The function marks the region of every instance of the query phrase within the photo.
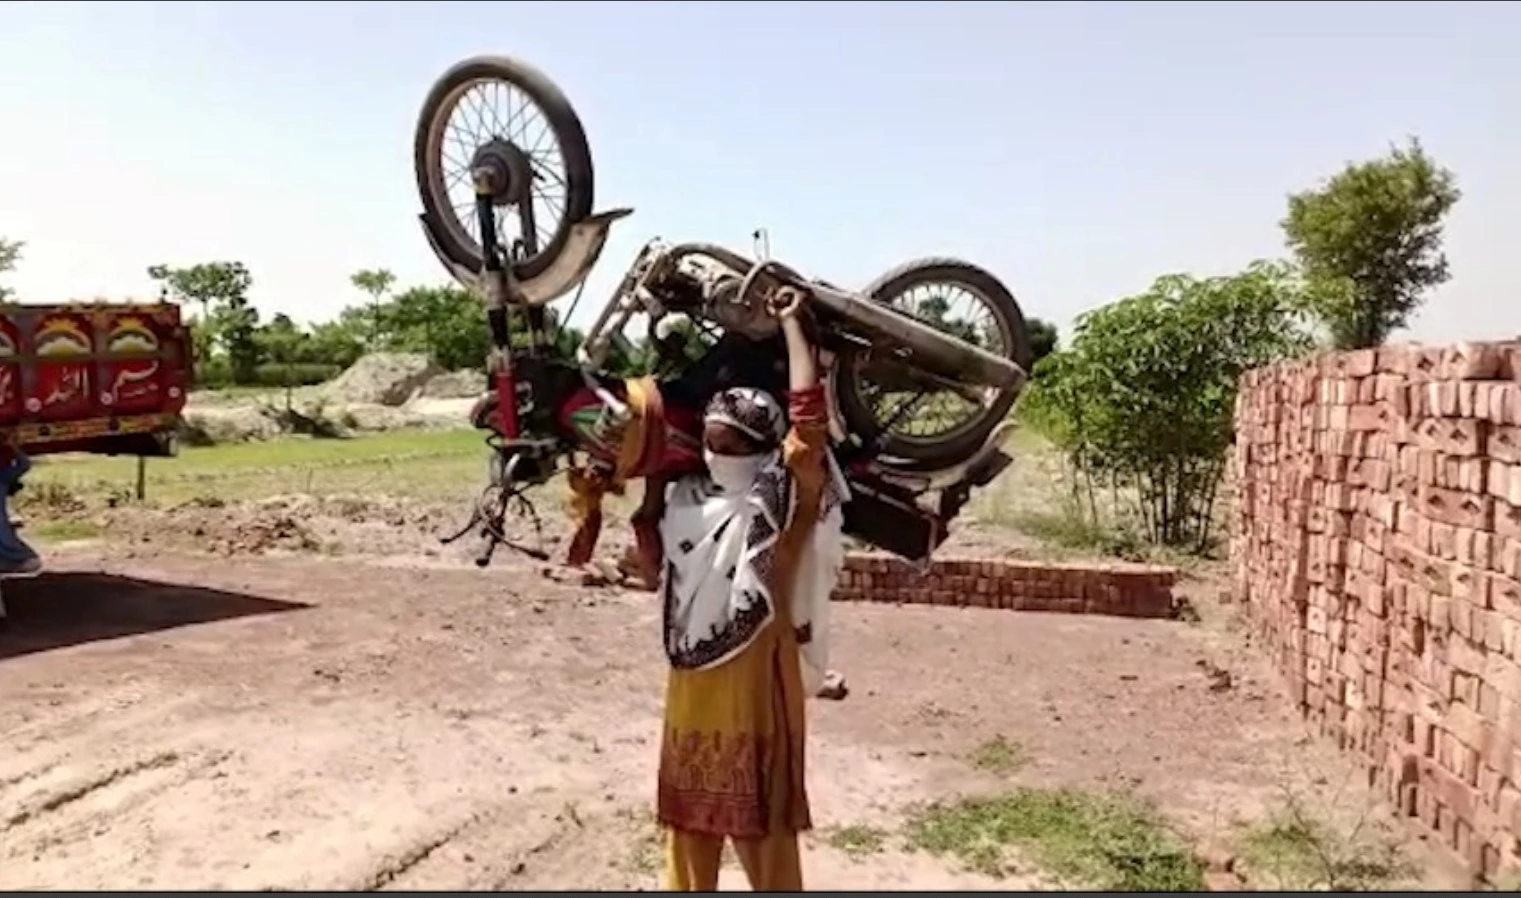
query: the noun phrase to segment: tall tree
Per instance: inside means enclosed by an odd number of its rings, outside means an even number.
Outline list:
[[[9,240],[0,236],[0,274],[13,270],[20,258],[24,243],[20,241]],[[14,296],[13,291],[0,284],[0,302],[9,302]]]
[[[1026,323],[1031,354],[1032,364],[1037,363],[1055,350],[1058,343],[1058,331],[1055,325],[1037,317],[1030,317]]]
[[[1317,188],[1290,196],[1288,215],[1281,223],[1288,243],[1307,276],[1320,285],[1310,298],[1314,311],[1338,348],[1360,348],[1379,345],[1394,331],[1406,325],[1427,291],[1449,279],[1448,261],[1443,251],[1443,219],[1461,197],[1453,172],[1436,165],[1417,140],[1411,139],[1404,148],[1395,147],[1383,158],[1351,164]]]
[[[358,271],[351,276],[351,283],[356,287],[370,296],[370,331],[368,347],[372,351],[376,349],[382,330],[382,306],[385,296],[396,281],[395,274],[386,269],[367,269]]]
[[[468,292],[451,285],[438,287],[413,287],[396,295],[384,305],[387,339],[399,349],[428,354],[440,365],[452,370],[481,367],[490,347],[489,335],[480,301]]]
[[[200,306],[200,317],[192,331],[199,364],[207,360],[218,346],[226,352],[236,382],[247,383],[254,377],[258,359],[258,350],[254,336],[257,325],[257,312],[248,302],[247,294],[252,284],[251,276],[244,264],[237,261],[217,261],[178,268],[162,264],[150,266],[147,273],[166,291],[169,298],[177,302],[194,302]]]
[[[342,369],[348,368],[364,354],[364,343],[348,321],[341,319],[317,324],[312,327],[308,349],[302,360],[334,365]]]

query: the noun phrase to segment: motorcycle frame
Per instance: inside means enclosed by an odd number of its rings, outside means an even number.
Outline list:
[[[667,273],[689,257],[704,257],[717,263],[742,280],[741,300],[767,275],[775,286],[786,285],[806,291],[819,306],[883,338],[889,344],[908,347],[947,382],[999,389],[1020,389],[1029,375],[1020,365],[975,346],[951,346],[944,334],[925,323],[853,293],[802,277],[784,265],[768,259],[754,261],[721,246],[704,243],[666,244],[657,238],[646,243],[588,332],[581,360],[589,367],[600,366],[615,339],[635,314],[644,313],[655,319],[667,311],[646,285],[653,275]],[[756,287],[756,293],[764,293],[766,288]]]

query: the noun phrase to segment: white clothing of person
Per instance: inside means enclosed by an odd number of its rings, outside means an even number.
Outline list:
[[[776,616],[768,579],[777,542],[797,509],[792,476],[783,461],[780,446],[786,431],[785,415],[776,400],[762,390],[735,388],[716,395],[704,415],[704,423],[719,422],[734,427],[768,449],[754,455],[728,456],[705,452],[708,472],[685,477],[670,486],[660,529],[666,557],[660,588],[664,604],[666,652],[673,668],[695,670],[712,669],[741,654]],[[826,451],[827,477],[812,537],[799,553],[791,596],[793,624],[800,634],[799,645],[805,689],[810,696],[823,684],[828,662],[828,605],[844,559],[842,508],[850,493],[830,453]]]

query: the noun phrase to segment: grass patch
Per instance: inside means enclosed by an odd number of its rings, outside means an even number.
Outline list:
[[[1013,519],[1013,526],[1020,531],[1045,543],[1064,549],[1095,552],[1129,560],[1144,561],[1150,554],[1139,538],[1127,530],[1099,525],[1070,509],[1056,510],[1028,510],[1017,513]]]
[[[464,499],[484,484],[487,451],[480,434],[469,430],[399,431],[335,441],[294,437],[254,443],[185,448],[176,458],[147,461],[146,494],[149,503],[176,504],[212,494],[224,500],[255,499],[285,493],[320,495],[377,493],[400,497],[435,499]],[[26,481],[27,489],[62,490],[82,495],[111,494],[135,482],[137,459],[99,456],[57,456],[40,458]]]
[[[969,757],[969,761],[975,768],[1002,776],[1010,775],[1022,769],[1028,762],[1028,756],[1022,745],[999,734],[976,748]]]
[[[1252,878],[1276,890],[1378,891],[1410,872],[1399,858],[1394,845],[1377,843],[1363,836],[1360,825],[1347,834],[1340,834],[1324,823],[1308,818],[1296,808],[1292,807],[1275,814],[1264,822],[1247,828],[1240,839],[1240,854]]]
[[[1068,789],[1054,790],[1023,788],[999,797],[965,799],[955,803],[930,805],[915,812],[906,824],[910,844],[932,854],[953,856],[973,870],[998,877],[1008,872],[1010,848],[1019,851],[1051,873],[1074,884],[1111,891],[1193,891],[1203,889],[1201,864],[1149,805],[1124,794],[1096,795]]]
[[[272,404],[277,403],[284,405],[286,394],[285,388],[250,385],[243,386],[226,386],[214,389],[194,390],[189,397],[192,408],[196,406],[247,404],[252,401],[262,400]],[[322,385],[295,386],[292,390],[292,401],[309,401],[321,395]]]
[[[81,519],[58,519],[40,521],[25,528],[22,536],[33,536],[40,542],[63,542],[94,539],[104,535],[100,525],[94,521]]]
[[[854,858],[859,858],[879,853],[886,847],[888,834],[886,830],[860,823],[836,828],[830,831],[827,837],[827,844],[845,854]]]
[[[622,821],[632,834],[629,850],[621,866],[627,872],[641,876],[653,876],[659,873],[663,866],[663,834],[653,813],[643,808],[624,808],[615,812],[615,817]]]

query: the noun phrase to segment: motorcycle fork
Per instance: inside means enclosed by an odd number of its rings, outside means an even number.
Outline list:
[[[485,292],[487,322],[492,343],[487,369],[493,374],[492,380],[497,400],[498,419],[497,428],[501,436],[512,442],[521,437],[515,376],[510,335],[509,308],[520,296],[510,266],[500,250],[495,213],[495,198],[500,188],[497,182],[498,173],[488,166],[475,168],[473,173],[476,198],[475,209],[483,254],[482,284]],[[531,203],[520,204],[529,209],[527,216],[531,225]]]
[[[485,293],[487,320],[492,346],[486,363],[497,402],[497,420],[493,423],[494,437],[489,440],[494,456],[489,482],[466,524],[458,532],[440,539],[449,544],[475,529],[482,539],[475,560],[478,567],[488,565],[496,546],[505,544],[537,559],[548,560],[542,547],[533,548],[510,543],[505,528],[505,518],[510,512],[531,519],[542,544],[542,530],[536,511],[521,489],[518,469],[525,464],[535,469],[534,460],[526,457],[520,415],[517,376],[512,345],[509,311],[515,305],[526,309],[531,357],[546,349],[544,310],[526,306],[511,269],[512,258],[503,258],[494,212],[503,189],[501,169],[485,164],[474,169],[475,205],[483,256],[481,283]],[[518,258],[527,258],[538,251],[531,199],[520,199],[517,203],[523,237],[513,249]]]

